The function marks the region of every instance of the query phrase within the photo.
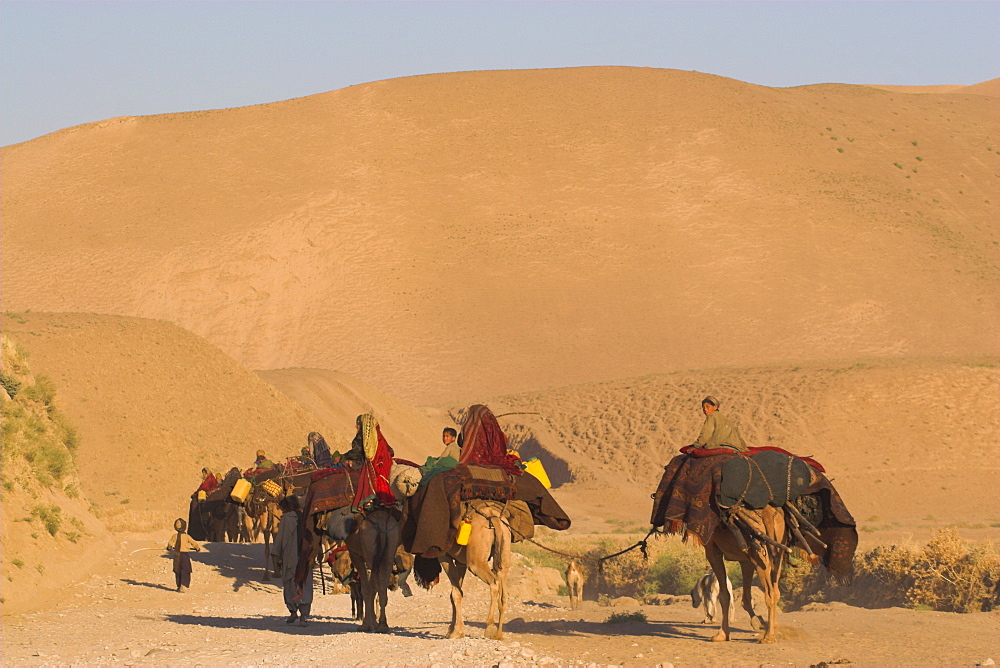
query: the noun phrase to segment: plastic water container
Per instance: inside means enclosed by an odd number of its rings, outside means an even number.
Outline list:
[[[463,546],[468,544],[472,529],[472,525],[470,520],[464,519],[460,527],[456,539],[456,543]]]
[[[236,482],[230,495],[232,501],[238,504],[244,504],[252,489],[251,483],[245,479],[241,479]]]
[[[207,495],[206,491],[202,490],[200,490],[197,494],[197,498],[199,502],[203,502],[207,500]]]
[[[543,466],[539,459],[536,457],[525,461],[525,471],[539,480],[545,488],[551,488],[551,483]]]

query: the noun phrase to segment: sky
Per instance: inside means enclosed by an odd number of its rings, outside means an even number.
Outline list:
[[[0,5],[0,146],[17,143],[63,128],[114,117],[236,107],[295,98],[368,82],[413,75],[459,71],[613,65],[694,70],[776,88],[834,82],[908,85],[973,84],[1000,76],[1000,1],[956,2],[868,1],[610,2],[550,1],[466,2],[180,1],[58,2],[1,0]]]

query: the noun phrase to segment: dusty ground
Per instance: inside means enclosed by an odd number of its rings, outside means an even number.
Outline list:
[[[816,605],[806,611],[781,614],[782,638],[776,646],[759,646],[741,616],[732,642],[720,645],[706,640],[715,630],[700,623],[701,615],[687,604],[642,607],[647,623],[605,624],[610,613],[635,609],[602,607],[588,600],[579,611],[568,610],[565,597],[529,596],[510,605],[505,638],[498,642],[481,638],[487,591],[478,580],[467,598],[467,622],[471,636],[454,642],[443,638],[451,614],[446,591],[442,586],[404,598],[398,593],[390,594],[391,635],[357,633],[346,594],[322,596],[317,589],[314,621],[306,628],[286,625],[279,586],[261,581],[262,545],[211,544],[195,560],[192,592],[183,595],[173,591],[169,560],[160,549],[166,535],[138,534],[122,539],[119,551],[87,579],[63,591],[61,600],[45,610],[3,618],[3,664],[223,665],[312,664],[376,665],[615,664],[646,665],[804,665],[839,662],[874,665],[973,665],[1000,657],[1000,612],[966,615],[898,609],[870,610],[841,605]]]

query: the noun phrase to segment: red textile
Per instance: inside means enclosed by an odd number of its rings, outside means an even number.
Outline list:
[[[372,496],[380,504],[387,507],[394,506],[397,501],[390,489],[388,478],[393,462],[391,449],[381,433],[380,427],[376,426],[376,430],[378,442],[374,458],[365,460],[361,470],[361,474],[356,494],[352,506],[356,510],[362,508]]]
[[[402,465],[411,466],[417,468],[421,466],[416,463],[406,459],[395,457],[392,460],[396,463]]]
[[[212,491],[221,486],[214,474],[209,473],[195,492],[205,491],[207,493]]]
[[[484,405],[478,404],[470,407],[468,416],[462,429],[462,444],[460,464],[476,464],[486,466],[500,466],[513,475],[522,475],[523,471],[518,458],[507,453],[507,439],[490,409]]]
[[[802,457],[781,448],[774,446],[763,446],[759,447],[750,447],[742,454],[749,455],[764,451],[773,451],[785,454],[800,459],[816,470],[825,473],[825,468],[818,462],[810,457]],[[711,449],[699,448],[688,445],[680,448],[680,452],[698,458],[735,453],[734,449],[726,448],[717,448]]]

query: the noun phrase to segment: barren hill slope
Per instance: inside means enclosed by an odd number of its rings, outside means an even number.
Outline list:
[[[117,119],[72,128],[3,149],[3,280],[5,309],[111,313],[165,319],[206,338],[249,368],[334,368],[421,404],[673,370],[808,359],[993,353],[998,334],[1000,99],[978,93],[915,94],[840,84],[773,89],[699,73],[635,67],[441,74],[377,82],[285,102],[228,110]]]
[[[259,376],[317,417],[322,423],[341,426],[337,433],[342,436],[341,440],[327,438],[331,449],[346,452],[354,435],[353,427],[357,415],[370,412],[376,416],[383,434],[398,456],[423,464],[428,456],[437,457],[443,448],[441,433],[444,427],[457,427],[447,415],[433,409],[419,409],[382,392],[362,381],[339,372],[317,369],[281,369],[257,372]]]
[[[520,411],[539,414],[512,416],[505,426],[520,441],[533,438],[529,454],[539,453],[548,467],[569,467],[563,481],[574,480],[559,493],[571,496],[578,507],[604,519],[617,517],[648,523],[649,494],[654,491],[664,464],[697,435],[704,420],[699,401],[708,393],[722,400],[721,410],[735,420],[749,445],[775,445],[822,462],[857,520],[869,530],[885,526],[913,526],[918,519],[932,527],[951,522],[1000,526],[997,445],[1000,423],[1000,360],[994,358],[831,361],[796,365],[687,371],[503,396],[489,402],[497,412]]]
[[[81,488],[111,528],[163,528],[168,531],[173,517],[186,515],[188,498],[200,482],[199,471],[204,465],[216,471],[251,465],[257,448],[263,448],[275,459],[297,454],[310,430],[325,431],[329,437],[348,435],[349,425],[327,425],[202,339],[171,324],[159,321],[89,314],[28,314],[4,315],[3,332],[28,352],[34,371],[49,377],[58,389],[57,404],[79,431],[77,461]]]

